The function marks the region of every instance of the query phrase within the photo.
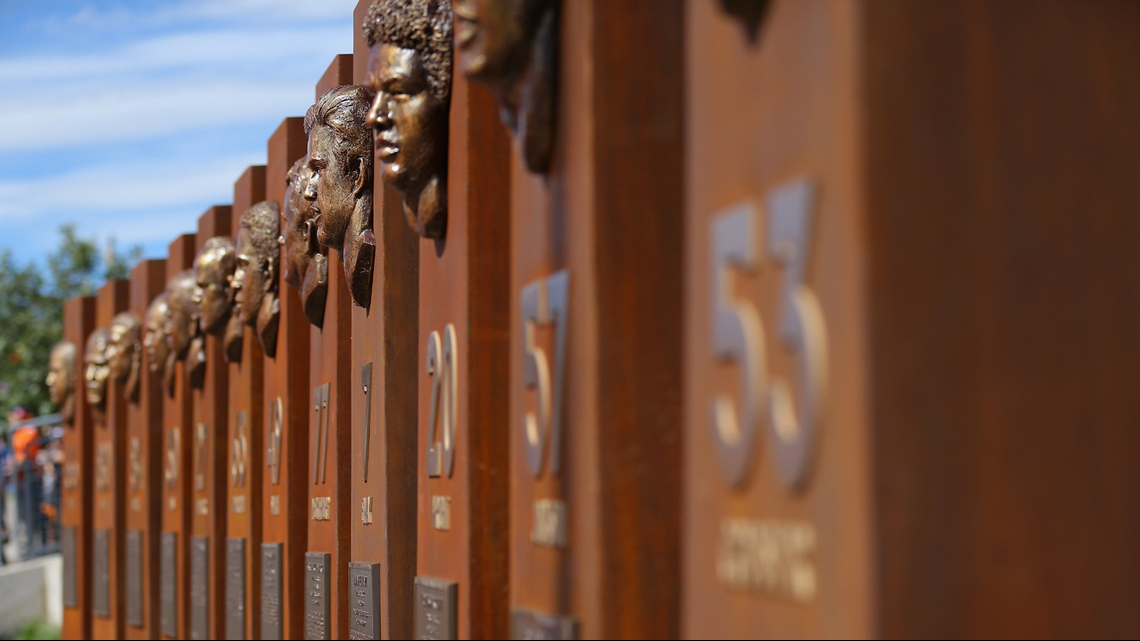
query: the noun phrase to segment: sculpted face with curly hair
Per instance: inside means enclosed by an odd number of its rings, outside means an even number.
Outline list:
[[[277,267],[279,259],[279,207],[273,200],[258,203],[242,214],[236,244],[236,258],[237,264],[232,281],[236,309],[241,322],[254,328],[266,355],[275,357],[275,352],[280,305],[277,295]]]
[[[452,63],[452,12],[449,0],[374,0],[362,24],[370,49],[367,83],[377,92],[367,123],[372,127],[376,160],[382,180],[403,192],[405,213],[410,224],[422,237],[441,238],[445,235],[447,207],[447,151]]]

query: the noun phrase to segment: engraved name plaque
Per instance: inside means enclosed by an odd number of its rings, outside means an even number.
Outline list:
[[[329,621],[330,617],[330,604],[328,596],[328,567],[332,556],[328,553],[321,553],[305,552],[305,639],[318,640],[326,640],[330,639]]]
[[[142,531],[131,531],[126,533],[125,542],[125,561],[126,623],[131,626],[140,627],[144,626],[143,613],[142,582],[143,578],[142,565]]]
[[[94,530],[92,545],[92,613],[96,616],[110,618],[110,540],[109,531],[105,529]]]
[[[378,624],[380,613],[380,593],[379,589],[380,567],[379,563],[360,563],[350,562],[348,566],[349,570],[349,616],[349,639],[380,639]]]
[[[245,538],[227,538],[226,543],[226,576],[225,580],[226,618],[226,639],[244,639],[246,614],[245,605]]]
[[[415,623],[415,639],[441,640],[457,639],[457,599],[458,583],[425,577],[415,577],[414,609]]]
[[[261,607],[260,638],[264,640],[279,640],[283,638],[282,607],[283,590],[282,581],[282,563],[283,543],[263,543],[261,547],[261,565],[262,569],[261,582]]]
[[[161,586],[160,591],[160,631],[164,636],[178,637],[177,621],[178,617],[177,604],[177,533],[171,532],[163,532],[161,536],[160,565]]]
[[[61,539],[61,551],[64,565],[63,572],[63,607],[78,607],[76,577],[76,533],[74,525],[62,528]]]
[[[523,609],[514,609],[511,614],[511,639],[535,639],[568,640],[578,638],[578,628],[577,621],[573,618],[532,611]]]
[[[195,640],[199,639],[204,640],[209,638],[209,603],[208,584],[209,580],[208,553],[209,541],[207,537],[190,537],[190,638]]]

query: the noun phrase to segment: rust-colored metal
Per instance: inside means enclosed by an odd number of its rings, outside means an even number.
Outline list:
[[[351,395],[350,391],[351,341],[351,296],[346,279],[330,274],[323,326],[310,328],[310,379],[305,397],[308,402],[308,534],[307,553],[331,555],[325,567],[323,597],[328,600],[330,619],[322,628],[332,639],[348,638],[347,611],[348,598],[347,567],[350,538],[349,519],[352,515],[350,478],[351,466]],[[336,57],[315,89],[318,97],[334,87],[351,83],[352,55],[341,55]],[[329,265],[340,265],[341,256],[334,250],[329,250]]]
[[[61,530],[72,533],[62,536],[66,543],[70,537],[74,554],[65,559],[65,598],[70,590],[66,589],[70,582],[76,598],[73,603],[64,602],[61,637],[72,639],[91,639],[91,598],[90,585],[93,476],[92,422],[85,395],[76,390],[74,394],[74,413],[71,422],[64,423],[63,452],[64,461],[61,477]],[[84,345],[88,336],[95,326],[95,297],[79,297],[68,300],[64,305],[64,339],[77,346]],[[83,381],[82,358],[75,358],[74,381]]]
[[[303,639],[304,554],[307,546],[307,524],[309,513],[307,472],[308,467],[310,372],[310,327],[303,302],[295,286],[285,286],[283,273],[278,286],[280,309],[276,356],[265,360],[264,385],[264,419],[261,511],[263,520],[262,542],[268,545],[281,545],[280,550],[270,547],[269,560],[279,559],[280,574],[267,585],[274,593],[263,597],[261,623],[256,638],[267,638],[273,630],[280,629],[285,639]],[[301,118],[286,118],[269,139],[266,178],[266,197],[286,208],[287,176],[292,166],[305,154],[307,141]],[[290,259],[287,245],[281,248],[281,262],[286,265]],[[251,554],[263,554],[262,550],[249,550]],[[289,234],[282,220],[283,235]]]
[[[163,534],[160,543],[160,571],[161,575],[159,620],[162,639],[189,639],[189,548],[191,505],[193,415],[190,383],[186,365],[171,350],[167,364],[163,369],[163,481],[161,517]],[[196,234],[184,234],[170,243],[166,265],[167,280],[192,267],[196,251]],[[164,328],[163,342],[168,342]]]
[[[190,611],[206,612],[206,616],[197,620],[205,624],[205,631],[198,628],[191,620],[190,639],[204,633],[208,639],[225,637],[225,550],[226,522],[228,513],[227,482],[229,475],[228,441],[229,405],[228,368],[224,355],[225,331],[222,339],[216,334],[207,334],[204,338],[205,369],[202,388],[192,391],[193,413],[192,429],[188,433],[192,454],[190,473],[191,489],[191,536],[206,542],[206,590],[198,595],[191,594]],[[196,239],[199,257],[213,238],[231,236],[232,208],[228,205],[217,205],[208,209],[199,219]],[[206,604],[194,602],[199,597],[206,597]]]
[[[510,206],[509,166],[510,140],[498,119],[497,108],[490,91],[456,76],[451,91],[448,230],[446,239],[420,239],[419,278],[418,408],[417,577],[457,583],[457,631],[461,638],[504,638],[507,634],[508,439],[507,422],[508,392],[502,381],[508,370]],[[413,631],[422,625],[413,621]]]
[[[418,366],[419,244],[417,235],[407,224],[401,212],[402,195],[378,176],[374,176],[376,260],[370,283],[370,307],[352,309],[353,341],[350,390],[352,398],[351,543],[352,581],[367,584],[350,583],[350,631],[376,638],[396,639],[412,637],[413,590],[409,589],[414,579],[416,559],[416,485],[418,461],[415,430],[400,427],[417,425],[418,377],[411,375]],[[366,62],[369,54],[362,29],[356,29],[354,59]],[[371,0],[361,0],[356,7],[355,24],[360,25]],[[367,64],[354,66],[356,84],[365,81]]]
[[[92,615],[92,638],[122,638],[124,621],[124,600],[125,594],[123,576],[125,510],[126,434],[127,406],[122,385],[114,376],[95,376],[102,380],[104,410],[101,418],[94,421],[92,446],[94,455],[92,531],[106,532],[107,541],[106,576],[93,576],[92,590],[106,594],[106,616]],[[129,307],[130,283],[125,280],[112,280],[101,286],[96,297],[96,332],[108,330],[114,317]],[[94,401],[95,391],[88,387],[88,402]],[[93,369],[89,361],[88,371]],[[104,554],[102,550],[92,554]]]
[[[561,33],[554,146],[547,176],[533,174],[519,150],[512,168],[512,246],[510,398],[511,498],[511,614],[514,633],[579,634],[584,638],[677,637],[679,628],[681,303],[683,80],[682,6],[678,1],[644,0],[609,2],[561,2]]]
[[[240,627],[243,638],[259,639],[262,520],[262,470],[264,451],[264,365],[265,357],[260,338],[255,335],[255,329],[245,322],[236,299],[246,293],[235,289],[235,306],[230,312],[243,332],[241,357],[228,364],[228,394],[225,481],[227,486],[226,547],[233,550],[225,562],[225,590],[227,594],[237,588],[242,589],[244,594],[231,594],[222,599],[229,602],[244,601],[244,610],[236,613],[226,606],[227,638]],[[235,184],[230,230],[240,232],[241,216],[266,198],[266,166],[253,166],[246,169]],[[241,567],[234,567],[230,564],[241,560]]]
[[[150,374],[149,356],[140,344],[137,348],[138,363],[131,377],[137,376],[137,399],[127,402],[127,429],[126,532],[139,535],[138,584],[134,589],[128,576],[127,593],[137,589],[139,604],[131,604],[128,599],[125,639],[159,639],[159,614],[160,540],[162,504],[164,442],[163,437],[163,396],[161,379]],[[144,318],[152,300],[163,291],[166,280],[166,260],[143,260],[131,270],[129,310],[139,318]],[[138,617],[130,616],[132,609],[138,607]]]

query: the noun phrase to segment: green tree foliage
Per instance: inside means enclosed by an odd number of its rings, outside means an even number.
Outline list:
[[[2,418],[15,406],[22,405],[38,415],[54,411],[49,400],[45,379],[51,347],[62,338],[63,328],[62,308],[64,301],[75,296],[90,295],[108,278],[126,278],[131,265],[141,256],[141,247],[136,247],[124,255],[116,251],[112,242],[101,257],[93,238],[79,237],[73,224],[60,228],[61,244],[47,257],[46,265],[18,264],[9,250],[0,250],[0,410]],[[77,345],[80,355],[84,346]]]

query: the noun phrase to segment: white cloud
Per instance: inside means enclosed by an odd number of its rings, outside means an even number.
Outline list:
[[[5,25],[35,32],[34,49],[52,53],[14,55],[11,46],[0,60],[0,164],[8,173],[0,173],[0,230],[0,244],[28,256],[55,243],[54,226],[73,219],[83,233],[117,237],[121,244],[143,243],[160,249],[178,234],[193,230],[198,216],[210,203],[231,201],[233,184],[248,165],[265,163],[265,140],[282,117],[301,115],[314,98],[314,86],[334,54],[351,51],[354,0],[181,0],[130,6],[86,2],[70,12],[48,3],[38,3],[39,24]],[[103,42],[97,50],[82,43]],[[79,31],[85,36],[79,43],[72,37]],[[58,171],[56,164],[75,169]]]
[[[154,3],[143,10],[131,9],[122,6],[108,8],[87,4],[66,15],[55,14],[38,21],[37,26],[51,34],[62,37],[75,28],[99,32],[114,32],[182,26],[197,23],[247,23],[254,27],[286,23],[295,24],[317,21],[336,21],[348,23],[351,19],[356,4],[355,0],[184,0],[176,3]]]
[[[63,56],[40,56],[0,60],[0,84],[14,93],[27,89],[17,84],[42,85],[67,81],[92,84],[118,81],[119,77],[145,72],[189,68],[214,75],[233,76],[235,68],[249,68],[260,64],[263,72],[278,76],[289,76],[288,61],[306,61],[331,56],[337,42],[344,42],[344,51],[351,49],[351,33],[345,28],[315,27],[311,29],[284,28],[268,30],[218,30],[171,34],[130,43],[110,52],[85,55]]]
[[[87,167],[61,175],[15,180],[0,181],[0,220],[20,218],[25,219],[60,211],[81,211],[104,216],[109,212],[170,208],[174,206],[207,206],[210,201],[229,202],[232,196],[232,186],[246,166],[265,163],[264,154],[248,153],[201,159],[175,158],[141,158],[132,163]]]
[[[313,88],[293,82],[257,82],[234,80],[195,82],[138,83],[107,89],[97,93],[69,92],[61,88],[30,97],[0,99],[0,122],[6,123],[0,139],[0,151],[43,150],[110,142],[137,140],[185,132],[206,127],[217,127],[301,114],[313,100]]]

